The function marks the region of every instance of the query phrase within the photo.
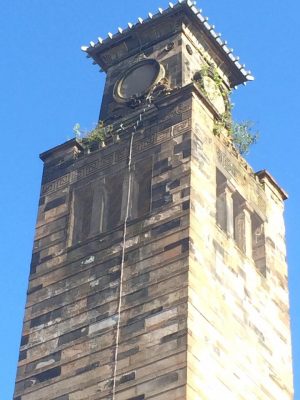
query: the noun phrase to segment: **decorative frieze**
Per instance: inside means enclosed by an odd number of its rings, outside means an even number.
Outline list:
[[[119,145],[117,150],[105,155],[99,154],[100,157],[85,165],[47,184],[42,187],[42,195],[47,195],[63,188],[69,185],[87,177],[99,171],[115,165],[124,160],[128,157],[128,148],[121,145]],[[169,140],[173,137],[178,136],[187,131],[191,128],[191,119],[187,119],[166,129],[165,130],[142,137],[142,133],[137,134],[137,139],[134,140],[133,149],[133,155],[137,155],[141,152],[149,149],[156,145],[160,144]]]

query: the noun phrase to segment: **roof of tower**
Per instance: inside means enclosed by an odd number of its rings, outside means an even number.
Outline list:
[[[232,86],[254,80],[254,78],[249,70],[246,70],[245,65],[242,65],[239,61],[239,57],[237,57],[233,54],[233,50],[228,47],[226,41],[221,40],[221,34],[216,32],[214,26],[208,23],[208,18],[202,15],[202,10],[197,9],[195,6],[195,2],[188,0],[178,0],[178,3],[174,4],[170,2],[168,8],[164,10],[161,7],[156,14],[149,13],[146,19],[139,18],[136,24],[129,23],[125,29],[118,28],[118,32],[114,33],[109,32],[107,37],[103,40],[100,36],[96,42],[91,41],[89,46],[82,46],[81,49],[87,53],[87,57],[94,59],[94,64],[98,64],[104,70],[108,69],[106,64],[99,58],[99,54],[123,41],[127,37],[134,31],[147,27],[162,18],[169,17],[182,10],[192,21],[196,25],[197,29],[203,33],[209,42],[232,71],[234,71],[234,78],[231,82]]]

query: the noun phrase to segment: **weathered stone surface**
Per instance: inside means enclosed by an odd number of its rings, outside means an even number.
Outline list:
[[[14,400],[98,400],[111,399],[114,386],[117,400],[167,400],[226,399],[292,400],[292,380],[287,273],[285,253],[282,193],[266,173],[255,176],[248,164],[235,152],[226,138],[215,136],[213,130],[217,112],[205,96],[192,82],[192,78],[204,61],[210,59],[212,50],[196,29],[177,15],[158,30],[141,33],[140,42],[133,36],[103,55],[110,66],[101,114],[113,119],[122,116],[123,129],[118,132],[121,140],[109,140],[105,149],[96,145],[88,153],[77,141],[71,141],[42,155],[44,170],[24,322]],[[156,98],[150,106],[134,109],[120,105],[120,116],[116,116],[115,101],[111,92],[119,75],[137,60],[133,54],[127,54],[128,48],[135,49],[142,42],[145,55],[158,58],[164,66],[172,90],[169,95]],[[230,72],[220,64],[219,71],[225,90],[231,79]],[[171,30],[173,35],[167,38],[162,35]],[[140,123],[132,128],[137,117]],[[130,142],[133,133],[132,149]]]

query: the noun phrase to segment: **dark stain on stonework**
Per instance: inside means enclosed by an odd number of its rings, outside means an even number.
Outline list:
[[[62,160],[53,160],[53,166],[49,165],[50,164],[49,162],[47,170],[43,173],[42,182],[43,185],[56,179],[68,173],[69,169],[73,166],[75,160],[71,159],[63,162],[60,161]]]
[[[130,373],[125,374],[120,378],[119,383],[120,384],[122,384],[130,381],[135,379],[135,372],[132,372]]]
[[[34,293],[39,290],[43,288],[43,284],[39,284],[39,285],[33,287],[29,289],[28,289],[27,293],[28,295]]]
[[[59,376],[60,376],[61,372],[61,367],[56,367],[51,369],[50,369],[43,372],[34,376],[33,378],[36,379],[37,382],[41,383],[43,382]]]
[[[38,366],[43,364],[49,362],[49,361],[54,362],[60,361],[61,357],[61,352],[59,351],[60,352],[53,353],[49,355],[36,360],[33,362],[26,364],[25,370],[26,372],[26,374],[30,374],[37,369]],[[42,366],[38,367],[41,368],[41,367]]]
[[[65,204],[66,200],[66,196],[61,196],[63,197],[60,197],[48,202],[45,207],[44,212],[48,211],[61,205]]]
[[[152,186],[152,198],[157,196],[161,196],[165,194],[167,190],[167,186],[169,183],[169,181],[167,180],[162,182],[161,182]]]
[[[143,319],[143,320],[150,316],[152,316],[162,311],[163,310],[163,306],[159,306],[161,307],[158,307],[153,310],[140,314],[135,317],[128,319],[127,324],[131,324],[139,320]]]
[[[181,194],[181,198],[182,198],[186,197],[190,195],[190,187],[182,189]]]
[[[189,248],[189,238],[185,238],[170,244],[164,247],[164,251],[167,251],[177,247],[181,245],[182,249],[182,253],[186,252]]]
[[[97,317],[96,317],[95,321],[98,322],[108,318],[110,315],[110,313],[108,312],[104,312],[106,313],[103,313]]]
[[[17,360],[21,361],[27,358],[27,350],[23,350],[25,351],[20,351],[19,355],[19,359]]]
[[[63,335],[59,337],[58,346],[71,342],[80,338],[84,336],[87,336],[88,330],[87,326],[73,331]]]
[[[54,258],[54,257],[53,253],[52,255],[49,255],[45,257],[40,260],[40,263],[43,263],[49,261]]]
[[[145,320],[140,320],[132,324],[128,324],[124,327],[123,327],[121,331],[122,331],[122,335],[123,337],[144,329],[145,325]]]
[[[58,309],[42,315],[32,319],[30,323],[30,326],[31,328],[36,327],[40,325],[45,324],[57,318],[60,318],[61,316],[61,309]]]
[[[179,144],[174,146],[174,154],[178,154],[181,153],[183,154],[183,158],[187,157],[191,155],[191,140],[189,139],[190,140],[186,140]]]
[[[190,207],[190,201],[188,200],[182,203],[182,210],[185,211],[183,210],[188,210]]]
[[[100,366],[100,362],[96,362],[94,363],[93,363],[85,367],[80,368],[76,370],[75,374],[78,375],[91,371],[99,367]]]
[[[172,181],[168,184],[168,188],[170,189],[174,189],[179,186],[180,186],[180,179],[176,179]]]
[[[144,299],[148,297],[148,288],[144,288],[142,289],[137,291],[126,296],[125,300],[126,304],[128,304],[135,301]]]
[[[154,162],[153,171],[153,176],[159,175],[170,170],[169,162],[168,158],[166,158],[162,160],[155,163]]]
[[[172,195],[168,194],[169,195],[165,195],[161,198],[157,200],[152,202],[152,210],[154,210],[166,205],[172,202]]]
[[[175,339],[178,339],[187,335],[187,331],[188,330],[184,329],[182,330],[181,330],[165,336],[161,338],[161,343],[166,343]]]
[[[38,265],[40,261],[40,252],[35,252],[37,253],[33,253],[32,256],[30,268],[30,274],[35,274],[36,272],[36,268]]]
[[[29,335],[24,335],[25,336],[22,336],[21,340],[21,344],[19,345],[23,346],[27,345],[29,341]]]
[[[45,204],[45,196],[42,196],[39,201],[39,206],[41,206]]]
[[[135,347],[131,349],[124,352],[118,354],[118,360],[121,360],[136,354],[139,352],[139,347]]]
[[[156,386],[165,386],[174,382],[178,381],[178,373],[176,372],[173,372],[166,374],[162,376],[156,380]]]
[[[114,298],[116,295],[118,291],[118,287],[113,287],[115,288],[102,289],[100,287],[100,292],[94,294],[90,296],[88,296],[87,301],[87,307],[90,308],[94,308],[92,307],[98,306],[102,303],[106,302],[107,301],[111,298]]]
[[[152,229],[152,236],[155,236],[160,235],[170,230],[180,227],[180,218],[176,219],[175,219],[161,225],[157,227]]]

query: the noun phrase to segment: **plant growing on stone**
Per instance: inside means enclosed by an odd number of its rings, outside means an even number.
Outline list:
[[[193,79],[197,85],[201,90],[205,92],[205,88],[203,82],[203,77],[207,77],[211,78],[214,82],[216,86],[217,92],[218,90],[222,93],[224,92],[223,83],[222,79],[214,65],[212,65],[204,64],[199,71],[195,73]],[[218,94],[216,91],[216,95]]]
[[[113,132],[112,125],[109,125],[105,126],[103,122],[104,121],[99,121],[95,127],[95,128],[89,131],[83,130],[81,128],[79,123],[76,123],[74,127],[73,126],[73,131],[75,135],[75,137],[87,144],[89,147],[96,143],[104,143],[107,138],[111,136],[113,136]]]
[[[241,155],[246,155],[253,144],[256,144],[259,136],[258,133],[253,131],[254,123],[250,121],[236,122],[232,120],[232,114],[233,104],[230,100],[230,92],[225,96],[222,79],[214,66],[204,65],[201,70],[194,75],[194,80],[198,85],[200,89],[205,91],[203,83],[203,77],[207,76],[213,79],[216,85],[216,88],[226,97],[226,110],[215,123],[214,130],[214,135],[220,136],[226,130],[232,140],[233,145]]]
[[[249,151],[250,147],[254,144],[256,144],[259,136],[258,132],[253,131],[254,125],[253,121],[244,121],[239,123],[233,121],[231,128],[231,134],[233,143],[235,147],[241,155],[246,155]]]
[[[245,155],[249,153],[250,148],[252,145],[257,143],[260,134],[256,131],[254,131],[254,123],[251,121],[246,121],[238,122],[232,121],[231,114],[226,112],[222,115],[220,120],[215,123],[214,130],[215,135],[219,136],[226,131],[231,139],[234,146],[241,155]]]

